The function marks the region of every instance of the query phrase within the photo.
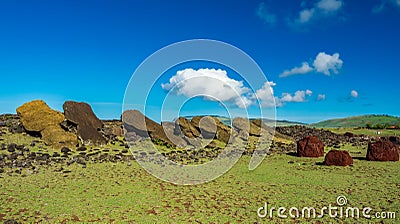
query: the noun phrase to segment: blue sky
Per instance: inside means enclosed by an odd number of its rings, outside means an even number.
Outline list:
[[[61,111],[64,100],[84,101],[91,104],[100,118],[118,118],[121,113],[125,89],[133,73],[143,60],[159,49],[179,41],[202,38],[219,40],[236,46],[252,57],[264,72],[268,80],[274,82],[274,95],[284,102],[277,109],[277,118],[309,122],[314,122],[328,118],[374,113],[400,116],[399,108],[400,58],[400,2],[396,0],[372,0],[368,1],[330,0],[298,1],[289,0],[275,1],[65,1],[0,1],[0,72],[1,76],[0,101],[0,113],[15,113],[15,108],[25,102],[35,99],[43,99],[52,107]],[[194,98],[191,104],[185,105],[185,110],[194,113],[221,113],[213,111],[221,105]],[[322,65],[314,62],[320,53],[326,53],[331,61]],[[281,77],[284,71],[301,67],[306,62],[309,68],[291,70],[301,74],[292,74],[286,77]],[[171,73],[159,82],[165,83],[176,73]],[[150,100],[149,104],[155,104],[158,100],[157,96]],[[227,73],[230,78],[237,79],[236,74]],[[159,93],[166,91],[158,84]],[[200,112],[198,103],[204,103]],[[308,89],[313,94],[305,94]],[[339,58],[332,58],[337,53]]]

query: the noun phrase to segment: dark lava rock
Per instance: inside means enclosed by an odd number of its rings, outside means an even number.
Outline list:
[[[14,152],[16,148],[17,145],[14,143],[12,143],[8,145],[7,148],[8,152]]]
[[[388,137],[389,141],[393,142],[395,144],[400,145],[400,137],[398,136],[392,136]]]
[[[72,151],[70,149],[66,147],[62,147],[61,152],[64,153],[68,153]]]
[[[297,142],[297,155],[300,157],[320,157],[324,156],[324,143],[319,140],[318,137],[314,136],[307,136]]]
[[[16,220],[12,219],[8,219],[3,223],[6,224],[18,224],[18,222]]]
[[[103,137],[99,131],[103,126],[102,121],[97,118],[89,104],[82,102],[78,102],[68,101],[63,104],[64,113],[67,120],[77,125],[77,133],[82,139],[85,143],[104,144],[106,143],[106,139]]]
[[[374,161],[399,161],[399,151],[400,151],[399,147],[390,141],[381,139],[377,141],[369,143],[368,146],[367,154],[366,156],[367,160]]]
[[[354,137],[354,134],[350,132],[347,132],[343,134],[345,137],[350,137],[348,138]]]
[[[7,123],[1,120],[0,121],[0,127],[6,127],[7,125]]]
[[[75,150],[78,151],[85,151],[88,149],[86,147],[82,146],[80,147],[79,147]]]
[[[18,158],[18,154],[14,152],[12,153],[7,156],[9,160],[14,160]]]
[[[18,150],[19,150],[23,151],[25,147],[24,145],[17,145],[14,147]]]
[[[53,155],[53,157],[60,157],[61,156],[58,152],[54,152]]]
[[[353,164],[353,160],[348,151],[338,150],[330,150],[325,157],[324,164],[330,166],[346,166],[351,165]]]

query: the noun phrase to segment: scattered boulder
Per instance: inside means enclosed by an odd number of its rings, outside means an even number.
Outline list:
[[[344,136],[349,138],[354,137],[354,134],[350,132],[347,132],[343,134]]]
[[[104,126],[101,120],[97,118],[89,104],[82,102],[66,101],[63,105],[64,113],[67,120],[73,123],[77,126],[77,135],[81,137],[81,138],[85,144],[105,144],[106,140],[99,131]]]
[[[399,152],[400,150],[398,146],[391,142],[392,141],[386,140],[381,139],[379,140],[374,142],[370,142],[368,145],[367,154],[366,156],[367,160],[372,161],[399,161]]]
[[[6,219],[8,220],[4,221],[4,224],[17,224],[19,223],[15,220],[13,219]]]
[[[44,101],[40,100],[33,100],[35,101],[28,102],[17,108],[17,112],[20,118],[22,124],[25,129],[29,132],[35,132],[40,134],[46,145],[54,146],[67,145],[77,145],[77,136],[72,133],[67,132],[61,128],[60,123],[64,121],[64,115],[60,112],[51,109]]]
[[[61,150],[62,153],[68,153],[72,151],[67,147],[62,147]]]
[[[307,136],[297,142],[297,155],[300,157],[320,157],[324,156],[324,143],[317,138],[319,137],[313,136]]]
[[[351,165],[353,164],[353,160],[348,151],[338,150],[330,150],[326,155],[325,157],[324,164],[328,166],[346,166]]]

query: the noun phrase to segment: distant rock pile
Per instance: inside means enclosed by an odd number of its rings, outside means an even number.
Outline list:
[[[317,138],[319,137],[313,136],[307,136],[297,142],[297,155],[300,157],[320,157],[324,156],[324,143]]]
[[[78,143],[76,135],[72,133],[68,132],[61,128],[60,124],[64,121],[64,115],[60,112],[51,109],[44,101],[40,100],[36,100],[31,102],[26,103],[16,109],[22,124],[25,129],[30,132],[34,132],[39,133],[44,141],[47,145],[56,146],[58,147],[64,145],[74,146]]]
[[[366,155],[367,160],[374,161],[399,161],[399,154],[400,150],[398,146],[391,142],[391,141],[383,139],[374,142],[372,142],[368,144],[367,157]]]
[[[338,150],[330,150],[326,155],[325,157],[324,164],[328,166],[346,166],[351,165],[353,164],[353,160],[348,151]]]
[[[180,117],[173,122],[162,122],[161,125],[150,119],[137,110],[130,110],[124,112],[122,116],[123,125],[127,132],[125,136],[128,141],[140,141],[141,139],[149,137],[154,142],[160,142],[175,147],[185,148],[187,146],[198,148],[196,147],[216,148],[218,144],[218,141],[225,144],[232,143],[239,138],[246,141],[249,136],[253,136],[260,137],[264,133],[271,137],[273,133],[265,125],[254,123],[244,118],[234,118],[232,127],[226,125],[217,118],[209,116],[195,116],[190,120],[184,117]],[[207,145],[202,144],[207,141]]]
[[[373,139],[373,137],[364,135],[356,135],[352,133],[348,132],[344,134],[337,134],[327,130],[310,127],[298,125],[294,126],[276,127],[275,130],[279,133],[293,137],[295,141],[297,141],[305,137],[310,136],[317,136],[325,145],[329,147],[340,148],[340,145],[347,143],[351,144],[354,146],[358,146],[365,145]]]

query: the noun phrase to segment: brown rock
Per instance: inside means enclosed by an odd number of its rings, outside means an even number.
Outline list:
[[[315,136],[307,136],[297,142],[297,155],[300,157],[320,157],[324,156],[324,144]]]
[[[217,125],[216,120],[209,116],[196,116],[191,119],[191,123],[199,130],[200,130],[202,136],[207,139],[211,139],[215,137],[217,129]]]
[[[234,118],[231,125],[240,131],[249,133],[249,135],[259,137],[261,132],[261,127],[256,125],[255,123],[251,122],[246,118],[242,118],[238,117],[239,118]]]
[[[222,142],[227,143],[229,142],[232,129],[221,122],[221,121],[214,117],[208,116],[196,116],[192,118],[191,123],[199,130],[201,130],[201,133],[203,137],[209,139],[214,138]]]
[[[350,132],[348,132],[344,133],[345,138],[346,137],[350,137],[348,138],[354,137],[354,134]]]
[[[136,110],[128,110],[123,112],[122,117],[123,125],[127,132],[135,132],[137,136],[144,137],[150,137],[154,141],[160,141],[164,144],[168,144],[172,146],[176,146],[167,136],[164,131],[163,127],[159,124],[143,115],[140,111]]]
[[[165,133],[169,139],[170,140],[177,146],[183,148],[184,148],[187,146],[187,142],[180,136],[176,134],[180,132],[177,131],[177,128],[174,122],[162,122],[162,124],[161,125]]]
[[[53,110],[42,100],[35,100],[24,104],[16,109],[17,113],[20,117],[21,122],[27,131],[40,132],[49,126],[60,125],[60,123],[64,121],[64,116],[61,112]]]
[[[179,117],[175,122],[178,124],[180,129],[184,136],[188,137],[189,138],[195,138],[200,136],[200,132],[196,128],[189,120],[183,117]]]
[[[374,161],[399,161],[399,147],[390,141],[388,140],[381,140],[383,139],[376,141],[368,144],[367,154],[366,156],[367,160]]]
[[[351,165],[353,164],[353,160],[348,151],[338,150],[330,150],[326,155],[325,157],[324,164],[329,166],[333,165],[334,166],[346,166]]]
[[[63,105],[64,113],[67,120],[77,125],[77,133],[81,138],[85,144],[104,144],[107,142],[105,138],[99,132],[103,126],[103,124],[101,120],[97,118],[89,104],[82,102],[66,101]]]
[[[67,132],[61,128],[60,123],[64,121],[64,115],[60,112],[51,109],[44,101],[40,100],[36,100],[24,104],[16,109],[17,112],[20,117],[22,124],[27,131],[34,132],[39,132],[44,140],[45,144],[60,148],[60,147],[65,145],[70,146],[74,146],[78,143],[76,135],[72,133]]]

